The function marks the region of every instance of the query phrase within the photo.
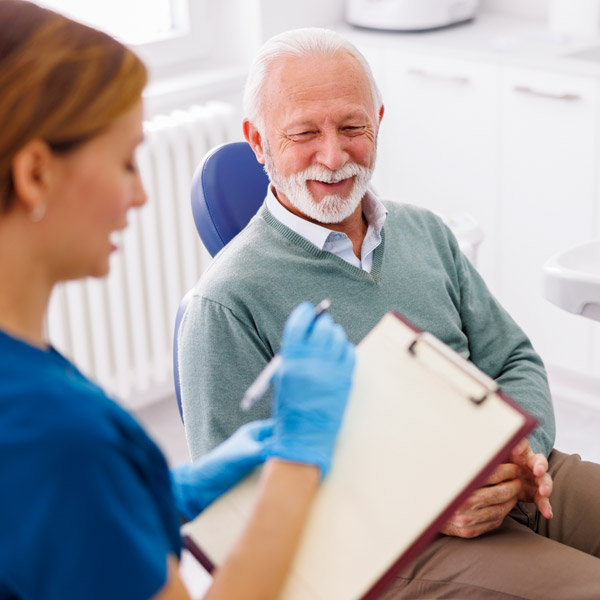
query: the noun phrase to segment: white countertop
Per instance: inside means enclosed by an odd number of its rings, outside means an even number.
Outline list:
[[[420,33],[402,33],[359,28],[346,24],[335,28],[358,45],[362,44],[384,48],[392,48],[408,52],[415,52],[448,56],[492,63],[545,69],[579,75],[600,77],[600,37],[578,37],[553,33],[549,30],[545,21],[515,18],[492,14],[480,14],[474,21],[440,30]],[[595,54],[595,61],[571,55],[588,51]]]

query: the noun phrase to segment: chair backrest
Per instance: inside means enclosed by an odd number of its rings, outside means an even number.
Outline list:
[[[191,192],[192,211],[196,227],[203,243],[212,257],[243,229],[264,201],[269,180],[261,164],[257,162],[256,158],[248,143],[244,142],[222,144],[207,153],[197,168],[192,181]],[[174,384],[180,416],[183,421],[179,373],[178,331],[186,308],[194,290],[190,290],[185,295],[178,309],[175,321],[173,344],[173,358]]]
[[[269,179],[261,164],[257,160],[249,144],[245,142],[235,142],[221,145],[213,149],[205,156],[194,174],[191,191],[192,210],[196,227],[203,243],[212,257],[235,236],[241,231],[258,210],[266,195]]]

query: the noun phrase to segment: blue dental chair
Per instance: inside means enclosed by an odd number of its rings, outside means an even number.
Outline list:
[[[247,142],[234,142],[221,145],[208,152],[198,166],[192,180],[191,191],[191,204],[194,221],[201,240],[211,256],[215,255],[238,233],[243,229],[262,204],[266,195],[269,179],[261,164],[257,162],[255,155]],[[186,308],[193,294],[193,289],[187,292],[181,302],[175,320],[173,344],[173,366],[175,391],[180,415],[183,421],[178,363],[178,331]]]

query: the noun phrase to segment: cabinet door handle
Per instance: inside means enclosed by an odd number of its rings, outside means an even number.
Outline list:
[[[571,93],[555,94],[532,89],[532,88],[525,86],[518,85],[513,88],[515,92],[529,95],[539,97],[556,100],[567,101],[577,101],[581,99],[580,95]]]
[[[422,70],[422,69],[411,68],[407,70],[408,75],[430,80],[442,81],[459,85],[465,85],[470,83],[470,78],[463,76],[449,76],[437,74]]]

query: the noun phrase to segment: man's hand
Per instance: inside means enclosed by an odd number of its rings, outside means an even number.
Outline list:
[[[522,491],[523,485],[520,477],[522,468],[516,464],[506,463],[498,466],[488,479],[485,486],[475,491],[453,515],[441,531],[447,535],[465,538],[473,538],[498,528],[506,516],[516,504]]]
[[[548,471],[548,463],[546,457],[542,454],[534,454],[527,439],[523,439],[512,451],[510,461],[521,468],[521,474],[522,488],[519,497],[519,501],[534,502],[541,513],[545,518],[550,519],[553,515],[552,508],[549,499],[554,484]]]
[[[551,519],[553,514],[549,499],[552,489],[552,480],[548,472],[548,463],[544,454],[534,454],[527,439],[523,439],[511,452],[510,462],[498,466],[487,481],[485,486],[475,491],[454,514],[442,530],[443,534],[465,538],[472,538],[497,529],[518,501],[534,502],[544,517]]]

